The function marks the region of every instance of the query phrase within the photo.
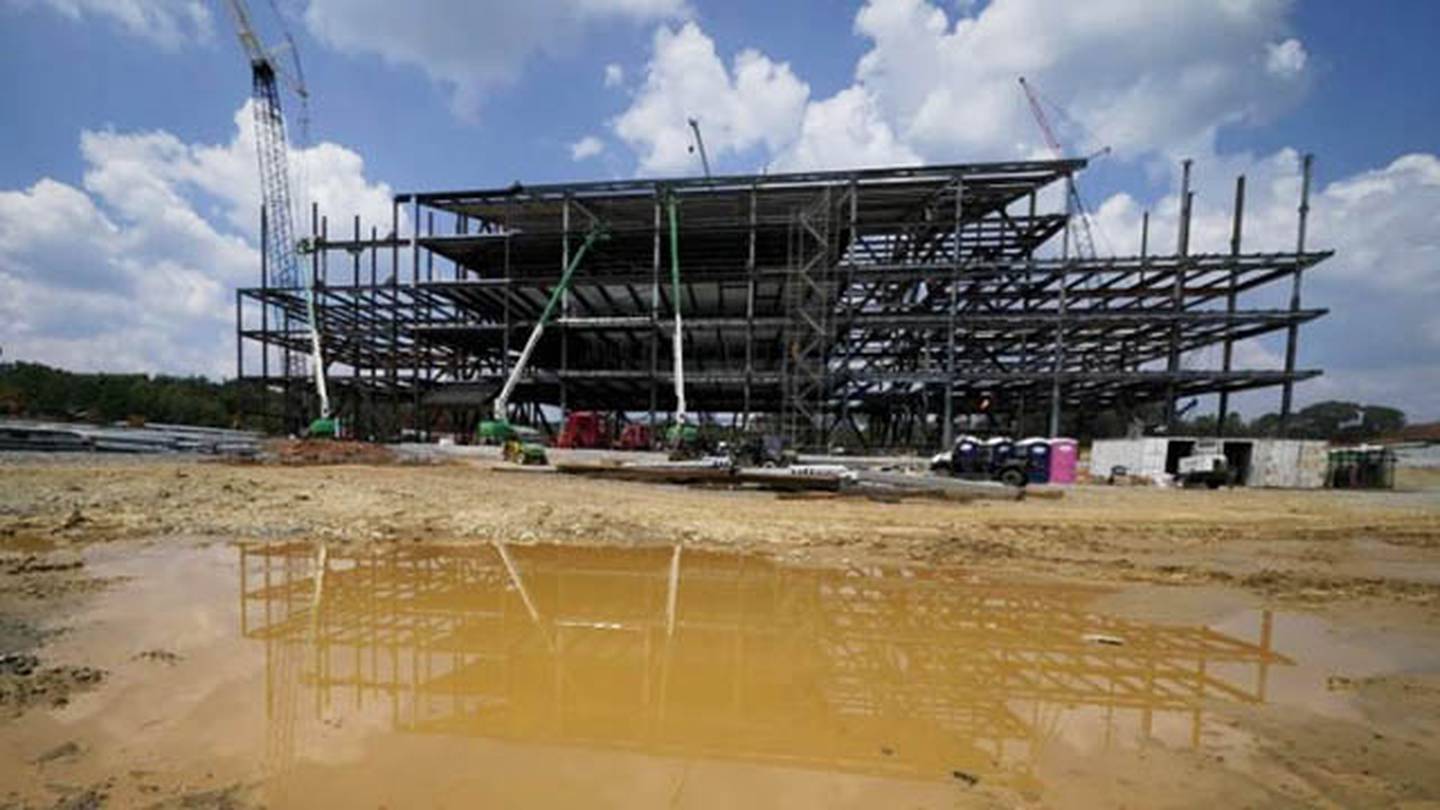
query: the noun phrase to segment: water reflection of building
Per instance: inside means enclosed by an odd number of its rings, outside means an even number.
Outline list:
[[[787,765],[910,778],[947,778],[956,770],[1027,782],[1036,755],[1070,712],[1096,713],[1096,732],[1108,738],[1121,725],[1147,734],[1162,714],[1183,719],[1192,745],[1199,742],[1204,698],[1263,701],[1267,667],[1287,661],[1271,650],[1268,613],[1254,644],[1201,627],[1164,627],[1106,616],[1086,608],[1098,592],[1085,587],[985,582],[959,570],[803,568],[763,558],[668,548],[629,549],[538,546],[395,547],[354,551],[297,544],[251,545],[240,549],[243,635],[265,643],[272,738],[290,746],[296,714],[386,703],[395,729]]]

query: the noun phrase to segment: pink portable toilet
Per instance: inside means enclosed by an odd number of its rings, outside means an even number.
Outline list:
[[[1049,440],[1050,448],[1050,465],[1049,484],[1073,484],[1076,479],[1076,472],[1078,456],[1078,444],[1077,440],[1066,438],[1054,438]]]

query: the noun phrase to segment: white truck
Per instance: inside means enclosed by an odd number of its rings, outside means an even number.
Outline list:
[[[1183,487],[1196,487],[1205,486],[1211,489],[1217,489],[1222,486],[1233,483],[1230,465],[1218,441],[1202,441],[1196,443],[1190,454],[1178,461],[1178,479]]]

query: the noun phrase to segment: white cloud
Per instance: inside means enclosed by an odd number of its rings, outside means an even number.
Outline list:
[[[91,17],[104,18],[118,24],[129,34],[149,40],[167,50],[173,50],[190,43],[207,39],[213,34],[213,21],[207,4],[201,0],[4,0],[5,4],[22,8],[41,4],[77,22]]]
[[[692,24],[678,32],[660,29],[642,89],[612,125],[637,155],[641,171],[696,169],[684,120],[697,109],[704,113],[707,146],[732,153],[759,147],[757,162],[783,169],[1034,157],[1047,153],[1017,80],[1023,74],[1045,95],[1047,112],[1071,154],[1113,144],[1119,159],[1141,163],[1155,180],[1175,179],[1176,157],[1195,156],[1193,251],[1228,250],[1234,174],[1247,173],[1246,250],[1294,250],[1301,158],[1290,148],[1266,156],[1218,153],[1217,134],[1227,126],[1260,126],[1286,110],[1306,91],[1308,53],[1290,30],[1290,0],[1155,2],[1147,0],[1099,0],[1087,3],[1009,0],[943,6],[924,0],[869,0],[856,15],[855,30],[870,42],[850,85],[826,98],[811,98],[807,84],[774,56],[745,50],[742,55],[772,78],[743,90],[736,69],[727,70],[710,38]],[[1300,402],[1335,396],[1393,402],[1422,417],[1440,416],[1433,392],[1440,372],[1440,320],[1432,310],[1440,292],[1440,156],[1415,153],[1368,171],[1324,182],[1323,154],[1312,198],[1309,247],[1338,253],[1304,277],[1304,305],[1331,308],[1330,315],[1302,328],[1300,367],[1323,367],[1327,375],[1296,390]],[[1152,209],[1151,250],[1173,250],[1179,199],[1173,193],[1149,202],[1118,193],[1097,208],[1101,252],[1137,252],[1141,213]],[[1283,365],[1283,345],[1274,335],[1237,346],[1237,367],[1272,368]],[[1247,295],[1248,306],[1285,307],[1289,288],[1282,282]],[[711,122],[716,118],[740,121],[732,131]],[[1267,392],[1254,400],[1259,408],[1274,408]]]
[[[1440,329],[1436,328],[1434,302],[1440,299],[1440,155],[1411,153],[1385,165],[1325,183],[1313,183],[1307,248],[1336,250],[1335,256],[1304,275],[1303,306],[1329,308],[1329,315],[1301,328],[1300,367],[1323,367],[1326,376],[1296,389],[1301,402],[1337,397],[1395,404],[1420,417],[1440,417],[1431,382],[1440,377]],[[1243,246],[1246,251],[1284,252],[1295,250],[1301,180],[1299,153],[1286,149],[1260,159],[1246,154],[1212,157],[1196,163],[1192,184],[1198,193],[1192,228],[1193,252],[1228,251],[1235,173],[1248,177]],[[1118,253],[1138,251],[1142,206],[1126,195],[1114,195],[1098,207],[1095,221]],[[1151,250],[1173,250],[1179,197],[1172,193],[1152,204]],[[1271,335],[1237,350],[1237,367],[1272,368],[1283,365],[1283,339]],[[1287,307],[1289,284],[1280,283],[1247,295],[1241,306]],[[1317,165],[1317,176],[1323,176],[1323,155]],[[1268,399],[1259,408],[1275,408]]]
[[[1293,37],[1280,42],[1267,45],[1267,53],[1266,68],[1269,73],[1282,78],[1288,78],[1299,74],[1304,69],[1308,56],[1306,51],[1301,42]]]
[[[855,30],[871,44],[856,66],[853,84],[826,98],[811,99],[808,86],[784,64],[753,50],[742,50],[728,72],[710,38],[693,22],[677,31],[660,28],[642,89],[614,122],[616,132],[638,155],[642,173],[692,168],[685,117],[704,113],[706,142],[716,153],[739,152],[761,144],[777,166],[842,167],[892,160],[897,162],[1008,159],[1045,155],[1045,146],[1017,80],[1023,74],[1046,97],[1049,115],[1067,151],[1084,154],[1109,144],[1123,160],[1210,153],[1220,127],[1263,123],[1299,98],[1305,86],[1303,43],[1288,35],[1289,0],[1153,2],[1146,0],[1099,0],[1089,3],[1059,3],[1048,0],[995,0],[976,10],[975,4],[959,4],[953,15],[931,0],[868,0],[855,16]]]
[[[1084,3],[1058,3],[1045,0],[995,0],[976,14],[951,17],[926,0],[872,0],[856,15],[856,30],[873,43],[856,68],[857,82],[871,88],[896,132],[928,159],[1010,158],[1034,153],[1042,143],[1016,79],[1022,75],[1073,119],[1074,127],[1057,120],[1065,146],[1076,153],[1108,145],[1131,157],[1155,150],[1173,153],[1208,146],[1221,125],[1259,123],[1299,92],[1298,70],[1278,76],[1266,70],[1270,44],[1287,31],[1288,0],[1153,2],[1146,0],[1100,0]],[[1304,53],[1297,39],[1287,51]]]
[[[1316,278],[1341,280],[1348,286],[1390,293],[1440,294],[1440,156],[1419,153],[1399,157],[1382,168],[1369,170],[1312,187],[1308,249],[1335,249],[1338,255],[1316,271]],[[1197,195],[1192,227],[1192,252],[1220,252],[1228,250],[1235,174],[1245,174],[1248,182],[1243,238],[1245,250],[1289,251],[1295,248],[1301,180],[1301,155],[1291,148],[1260,158],[1247,155],[1215,156],[1195,164],[1191,183]],[[1138,251],[1141,207],[1127,195],[1116,195],[1102,202],[1095,219],[1119,253]],[[1152,205],[1151,242],[1152,249],[1172,250],[1178,210],[1178,195],[1170,194]],[[1316,174],[1324,168],[1322,155]]]
[[[604,87],[609,88],[618,87],[622,85],[624,81],[624,70],[621,65],[614,63],[610,63],[605,66],[604,71],[603,83]]]
[[[78,370],[134,370],[233,375],[233,289],[257,283],[258,178],[248,104],[236,114],[237,132],[228,145],[188,144],[168,132],[84,132],[80,141],[86,168],[81,188],[46,178],[25,189],[0,191],[0,337],[7,358],[47,362]],[[366,181],[359,155],[327,142],[306,151],[311,193],[324,210],[345,216],[357,211],[384,227],[390,216],[390,189]]]
[[[775,168],[783,170],[797,170],[842,167],[868,167],[913,164],[921,162],[916,153],[898,139],[879,114],[873,96],[863,87],[851,87],[827,99],[806,105],[798,138],[776,161]]]
[[[801,124],[810,87],[795,77],[788,64],[774,62],[753,49],[739,52],[728,69],[717,54],[714,42],[693,22],[674,30],[662,26],[655,35],[653,56],[647,66],[645,80],[632,105],[611,123],[616,134],[639,154],[641,171],[654,174],[698,169],[698,158],[690,153],[692,136],[687,121],[692,116],[699,120],[709,157],[714,161],[761,145],[775,154],[792,141]]]
[[[1257,339],[1248,339],[1235,343],[1232,356],[1232,367],[1240,369],[1267,370],[1284,369],[1284,350],[1276,350]],[[1213,358],[1209,367],[1219,367],[1218,358]]]
[[[569,147],[572,160],[577,162],[600,155],[605,149],[603,142],[595,136],[587,135],[573,143]]]
[[[452,109],[461,116],[474,117],[487,90],[514,80],[528,61],[540,54],[562,54],[572,49],[580,34],[592,24],[609,20],[641,22],[675,18],[687,13],[683,0],[526,0],[522,2],[482,3],[469,0],[448,0],[426,3],[423,8],[391,0],[311,0],[304,19],[313,36],[343,53],[377,55],[389,64],[418,68],[452,92]]]

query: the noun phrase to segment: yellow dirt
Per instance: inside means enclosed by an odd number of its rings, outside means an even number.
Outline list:
[[[228,806],[305,806],[304,793],[274,795],[274,784],[321,785],[335,804],[410,806],[443,787],[527,805],[696,806],[838,806],[990,807],[995,806],[1435,806],[1440,797],[1435,730],[1440,722],[1440,522],[1440,472],[1402,471],[1397,492],[1197,491],[1078,485],[1059,498],[974,502],[781,499],[764,492],[698,489],[587,479],[478,461],[420,464],[289,466],[156,459],[11,457],[0,464],[0,651],[21,650],[0,682],[1,793],[15,806]],[[498,743],[490,732],[382,735],[361,755],[353,744],[368,722],[358,698],[311,704],[309,691],[289,728],[264,711],[271,683],[305,686],[304,660],[270,656],[268,642],[234,648],[235,623],[214,611],[233,602],[231,569],[194,568],[198,580],[152,561],[170,549],[242,553],[219,541],[318,538],[337,560],[413,553],[472,579],[461,601],[506,600],[524,627],[526,612],[502,580],[472,563],[491,541],[762,551],[775,560],[821,562],[820,568],[783,567],[792,586],[799,570],[829,570],[837,582],[871,563],[947,563],[947,597],[992,588],[974,621],[901,603],[875,639],[891,641],[925,619],[975,633],[943,682],[979,695],[975,670],[996,633],[1021,652],[1015,667],[1058,667],[1077,642],[1070,630],[1103,620],[1124,646],[1084,648],[1071,677],[1090,685],[1096,660],[1130,667],[1141,652],[1133,622],[1159,622],[1213,643],[1271,644],[1291,662],[1275,664],[1263,702],[1188,695],[1138,738],[1132,725],[1151,722],[1132,694],[1118,705],[1132,736],[1103,746],[1065,738],[1110,717],[1072,696],[1056,694],[1067,715],[1026,715],[1027,728],[1054,742],[1030,761],[1039,782],[1004,778],[1007,771],[957,748],[953,734],[925,738],[926,721],[907,709],[892,718],[894,738],[924,747],[866,743],[859,752],[887,769],[939,751],[954,774],[940,781],[874,781],[801,768],[739,770],[723,756],[686,758]],[[647,645],[603,622],[571,652],[596,654],[604,666],[582,677],[597,713],[630,693],[612,651]],[[666,548],[633,553],[651,561],[646,606],[657,629],[667,622],[663,587],[674,558],[694,572],[706,556]],[[281,743],[326,752],[275,773],[256,770],[257,740],[277,729]],[[724,649],[695,636],[695,657],[671,663],[679,686],[707,684]],[[347,598],[344,579],[329,581],[339,639],[375,638],[338,625],[370,592]],[[864,605],[801,621],[806,628],[856,628],[878,615]],[[1088,592],[1085,604],[1067,614],[1033,595],[1051,587]],[[804,673],[781,706],[813,720]],[[151,566],[107,581],[103,562],[147,556]],[[1232,656],[1211,674],[1264,691]],[[787,647],[747,678],[805,664]],[[349,662],[384,659],[336,653],[334,677],[347,684]],[[638,792],[596,795],[590,787],[630,779]],[[1170,661],[1147,677],[1207,672]],[[544,549],[514,549],[528,577]],[[902,673],[920,649],[882,658]],[[844,741],[849,719],[815,739]],[[577,577],[566,598],[582,601],[588,577]],[[538,677],[507,681],[523,698]],[[609,591],[595,594],[594,604],[625,607]],[[752,591],[720,588],[710,595],[723,601]],[[766,740],[736,739],[725,750],[754,747]],[[762,661],[763,648],[748,647],[745,661]],[[976,705],[1005,708],[1003,694]]]
[[[687,544],[829,557],[947,561],[1090,578],[1179,582],[1231,582],[1281,597],[1377,596],[1429,603],[1440,594],[1440,584],[1405,576],[1405,563],[1440,560],[1440,489],[1387,492],[1236,490],[1206,491],[1094,486],[1070,487],[1063,498],[961,504],[931,501],[886,504],[857,499],[785,500],[763,492],[710,490],[576,478],[548,472],[516,471],[482,462],[417,465],[292,467],[207,463],[107,460],[103,463],[31,463],[0,466],[0,547],[75,544],[174,535],[245,539],[295,536],[354,542],[415,541],[466,542],[491,540],[639,544]],[[1393,558],[1394,568],[1376,569],[1376,557]]]

